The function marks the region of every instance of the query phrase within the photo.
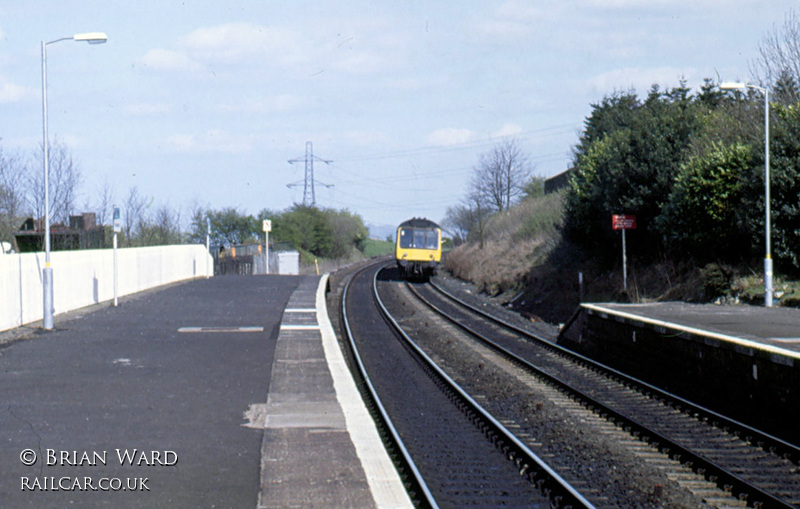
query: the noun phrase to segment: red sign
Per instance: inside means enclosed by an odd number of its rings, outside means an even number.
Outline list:
[[[612,228],[615,230],[619,230],[636,229],[636,216],[632,215],[612,215]]]

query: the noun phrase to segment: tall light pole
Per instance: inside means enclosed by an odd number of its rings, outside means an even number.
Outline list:
[[[99,44],[107,41],[106,34],[98,32],[76,34],[70,37],[63,37],[49,42],[41,41],[42,79],[43,140],[43,156],[45,219],[45,267],[43,271],[43,328],[47,330],[53,329],[53,273],[50,264],[50,252],[51,242],[49,208],[49,154],[47,120],[47,95],[46,46],[65,40],[83,41],[93,44]]]
[[[725,90],[743,90],[747,88],[758,90],[764,95],[765,135],[765,237],[766,251],[764,263],[765,306],[770,308],[773,304],[773,262],[771,256],[771,225],[770,180],[769,119],[769,89],[754,85],[735,82],[725,82],[720,84],[720,89]]]

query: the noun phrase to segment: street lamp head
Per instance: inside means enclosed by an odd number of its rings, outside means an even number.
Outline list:
[[[720,84],[719,88],[723,90],[742,90],[746,88],[747,86],[746,84],[738,82],[724,82]]]
[[[91,44],[101,44],[107,42],[107,34],[100,32],[91,32],[87,33],[76,34],[71,38],[76,41],[85,41]]]

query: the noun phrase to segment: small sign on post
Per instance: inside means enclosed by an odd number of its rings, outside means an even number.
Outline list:
[[[113,295],[113,303],[114,307],[118,307],[118,263],[117,259],[118,237],[118,233],[120,233],[122,229],[121,224],[120,209],[114,205],[113,210]]]
[[[266,270],[266,274],[270,274],[269,265],[269,260],[270,262],[269,253],[269,233],[271,230],[272,224],[270,219],[264,219],[262,225],[262,229],[265,234],[265,254]]]
[[[627,268],[626,245],[626,239],[625,232],[629,229],[636,229],[636,215],[612,215],[612,230],[622,230],[622,249],[623,271],[623,283],[624,289],[627,293]]]

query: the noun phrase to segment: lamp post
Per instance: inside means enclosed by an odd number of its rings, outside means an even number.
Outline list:
[[[773,304],[773,262],[771,256],[771,226],[770,179],[769,120],[769,89],[754,85],[735,82],[725,82],[720,84],[720,89],[725,90],[742,90],[749,88],[757,90],[764,95],[765,102],[764,106],[765,116],[765,239],[766,251],[764,263],[765,306],[770,308]]]
[[[49,154],[47,120],[47,93],[46,46],[65,40],[83,41],[93,44],[99,44],[107,41],[106,34],[98,32],[76,34],[70,37],[63,37],[49,42],[41,41],[42,80],[43,141],[43,157],[45,217],[45,267],[43,271],[43,328],[47,330],[53,329],[53,273],[50,264],[50,254],[51,242],[49,208]]]

